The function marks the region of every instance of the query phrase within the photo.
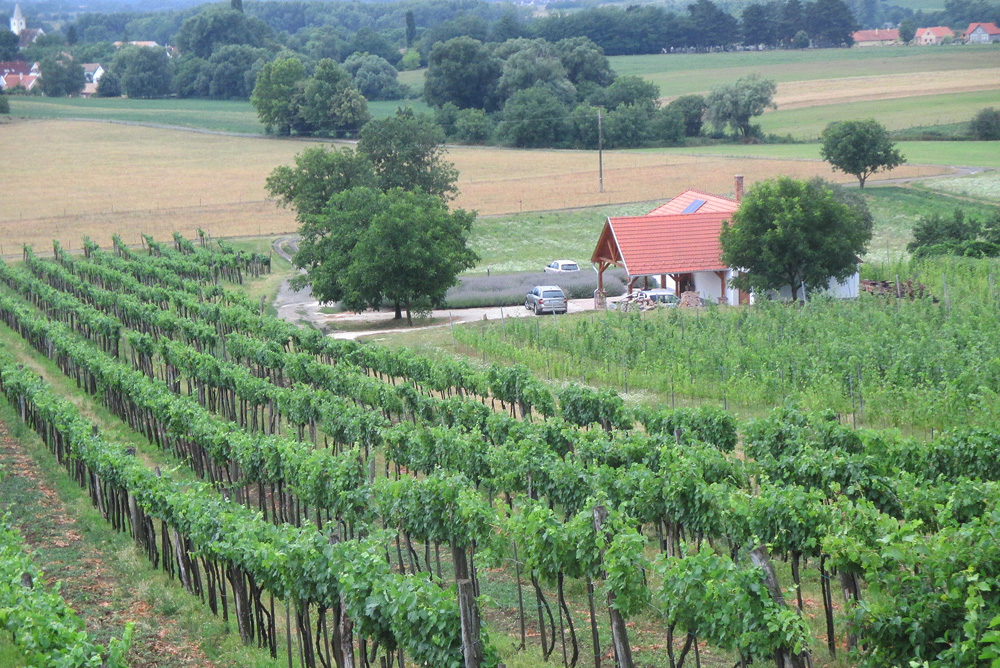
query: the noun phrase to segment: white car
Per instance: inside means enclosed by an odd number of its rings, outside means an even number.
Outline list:
[[[643,290],[639,292],[639,298],[649,300],[660,305],[670,307],[675,307],[680,303],[680,299],[676,295],[674,289],[665,288],[667,289],[658,288],[656,289]]]
[[[544,268],[544,273],[561,273],[576,272],[580,271],[580,267],[576,262],[568,260],[557,260],[552,262]]]

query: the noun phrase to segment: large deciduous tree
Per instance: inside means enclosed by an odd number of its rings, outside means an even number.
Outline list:
[[[514,40],[519,48],[504,60],[501,76],[497,85],[498,94],[501,99],[508,100],[517,92],[534,88],[543,88],[550,91],[566,105],[576,103],[577,89],[570,79],[567,71],[553,44],[540,40]]]
[[[550,90],[542,87],[535,87],[516,92],[506,103],[496,131],[498,138],[504,143],[519,147],[549,147],[558,145],[566,141],[571,127],[569,120],[569,110],[559,97]]]
[[[119,76],[113,72],[109,71],[102,75],[98,83],[96,92],[98,97],[107,98],[117,98],[122,96],[122,89],[121,80]]]
[[[912,20],[908,19],[905,19],[900,22],[898,32],[900,40],[904,45],[909,44],[914,39],[916,32],[916,28]]]
[[[684,127],[684,135],[694,137],[700,135],[706,109],[706,102],[704,96],[693,94],[679,97],[670,102],[667,108],[676,110],[682,116]]]
[[[266,181],[266,188],[271,196],[277,199],[282,206],[290,205],[296,209],[298,221],[304,222],[307,217],[321,214],[334,195],[352,188],[374,188],[377,182],[372,163],[367,157],[348,148],[339,149],[310,148],[295,157],[295,166],[282,165],[274,169]]]
[[[983,141],[987,141],[1000,140],[1000,110],[990,107],[979,110],[970,122],[970,131],[975,139]]]
[[[858,257],[864,253],[872,234],[872,220],[860,199],[840,194],[821,180],[804,181],[780,177],[759,183],[749,189],[730,222],[724,223],[720,237],[723,263],[743,272],[732,281],[734,287],[744,290],[778,290],[789,285],[793,299],[798,299],[800,285],[810,289],[825,289],[830,279],[844,280],[857,270]]]
[[[442,131],[432,120],[416,116],[410,109],[400,109],[394,116],[371,121],[362,129],[358,144],[358,151],[372,161],[381,189],[387,191],[393,188],[412,190],[418,189],[442,199],[451,199],[456,193],[457,170],[449,163],[443,160]]]
[[[351,76],[354,85],[367,100],[396,100],[405,97],[408,89],[398,81],[398,71],[385,59],[375,55],[354,53],[344,63],[344,68]]]
[[[732,43],[738,40],[738,20],[724,11],[710,0],[697,0],[688,6],[690,17],[691,40],[693,45],[705,47],[720,46]]]
[[[354,85],[348,72],[333,60],[325,59],[318,62],[314,75],[306,80],[303,91],[299,114],[315,132],[333,136],[343,136],[347,134],[355,134],[370,118],[366,100]]]
[[[502,69],[502,61],[492,55],[481,42],[470,37],[458,37],[434,45],[430,52],[424,86],[424,94],[429,104],[439,107],[450,102],[461,108],[481,108],[491,110],[496,108],[496,90]]]
[[[836,169],[858,177],[860,187],[863,188],[868,177],[881,170],[890,170],[905,162],[905,158],[896,148],[885,127],[873,119],[846,121],[832,123],[825,128],[822,134],[821,156]]]
[[[266,46],[273,36],[273,30],[261,19],[246,16],[242,11],[235,8],[229,9],[216,6],[201,12],[185,20],[175,38],[176,46],[185,54],[207,59],[221,46],[230,45],[240,45],[258,48]]]
[[[122,88],[129,98],[150,98],[165,97],[171,93],[172,79],[172,63],[165,49],[135,46],[122,48],[116,55],[110,70],[120,76]]]
[[[815,45],[824,47],[853,46],[853,32],[857,27],[854,15],[851,10],[843,0],[816,0],[805,5],[805,15],[807,29]]]
[[[10,31],[0,27],[0,61],[6,61],[15,60],[19,54],[19,37]]]
[[[298,112],[292,101],[296,86],[306,78],[305,68],[301,61],[295,58],[279,58],[272,62],[265,64],[259,73],[250,100],[267,132],[277,127],[279,134],[289,134]]]
[[[727,124],[744,138],[751,134],[751,118],[758,116],[767,108],[776,108],[773,99],[776,89],[775,81],[762,78],[758,75],[752,74],[739,79],[734,83],[714,88],[706,99],[706,111],[705,118],[721,132]]]
[[[82,90],[86,81],[82,66],[67,58],[58,58],[50,55],[42,60],[40,66],[40,83],[42,91],[47,97],[58,97],[76,95]]]
[[[609,86],[615,79],[615,74],[602,48],[587,37],[574,37],[561,40],[555,44],[555,48],[571,82],[577,86],[589,83],[595,86]]]
[[[449,211],[447,204],[440,197],[421,191],[405,191],[396,187],[384,192],[362,186],[334,194],[322,214],[309,216],[301,229],[302,240],[294,263],[306,271],[299,283],[311,283],[313,294],[321,301],[340,301],[345,307],[356,310],[380,306],[385,300],[395,305],[397,319],[405,310],[408,323],[412,325],[412,312],[426,310],[441,303],[448,288],[454,285],[460,272],[473,266],[478,258],[468,246],[468,236],[476,214],[462,210]]]

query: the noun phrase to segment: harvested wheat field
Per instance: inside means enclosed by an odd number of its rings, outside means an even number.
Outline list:
[[[1000,89],[1000,67],[996,68],[959,71],[940,71],[849,77],[833,79],[790,82],[779,84],[775,100],[779,110],[874,100],[894,99],[929,95],[965,93]]]
[[[84,235],[106,245],[115,232],[128,242],[138,243],[142,232],[164,238],[175,230],[190,236],[199,228],[219,237],[287,233],[297,228],[292,211],[275,206],[264,190],[265,177],[278,165],[291,163],[294,156],[315,142],[231,136],[115,124],[66,121],[32,121],[0,125],[0,139],[7,148],[8,170],[0,213],[0,253],[16,253],[23,242],[45,249],[54,238],[73,249]],[[822,176],[841,181],[851,181],[819,161],[685,156],[656,151],[609,151],[604,154],[604,193],[599,192],[597,153],[581,151],[537,151],[455,147],[447,155],[460,171],[458,206],[477,210],[484,215],[642,201],[667,197],[689,187],[720,193],[732,192],[732,174],[745,174],[749,183],[782,174],[800,177]],[[948,167],[904,166],[889,174],[893,178],[949,173]]]

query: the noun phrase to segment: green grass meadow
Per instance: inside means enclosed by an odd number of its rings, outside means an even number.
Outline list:
[[[184,99],[166,99],[144,100],[117,98],[51,98],[31,96],[10,96],[11,116],[35,119],[84,119],[161,124],[237,133],[263,133],[263,127],[258,120],[256,113],[248,101],[227,101]]]
[[[947,141],[920,142],[916,141],[904,141],[896,144],[909,163],[916,164],[950,165],[989,168],[1000,168],[1000,142]],[[805,143],[801,144],[730,144],[692,148],[658,149],[654,150],[683,154],[792,160],[820,160],[820,145],[816,143]]]
[[[783,136],[788,135],[797,140],[818,138],[826,126],[831,122],[870,118],[874,118],[884,125],[891,131],[922,127],[946,125],[968,121],[981,109],[999,104],[1000,92],[993,90],[963,93],[953,93],[841,103],[788,109],[767,110],[757,121],[765,133]]]
[[[146,100],[119,98],[49,98],[37,96],[10,96],[11,116],[32,119],[83,119],[116,122],[144,123],[202,129],[217,132],[264,134],[264,128],[259,121],[256,112],[249,101],[241,100],[160,99]],[[429,108],[420,100],[369,101],[369,110],[375,119],[391,116],[399,106],[410,107],[421,113]]]

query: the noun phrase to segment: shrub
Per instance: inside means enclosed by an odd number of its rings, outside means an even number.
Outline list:
[[[981,110],[976,114],[970,123],[970,129],[974,139],[987,141],[1000,140],[1000,110],[989,107]]]
[[[9,102],[6,95],[0,94],[0,114],[10,114],[10,109]]]

